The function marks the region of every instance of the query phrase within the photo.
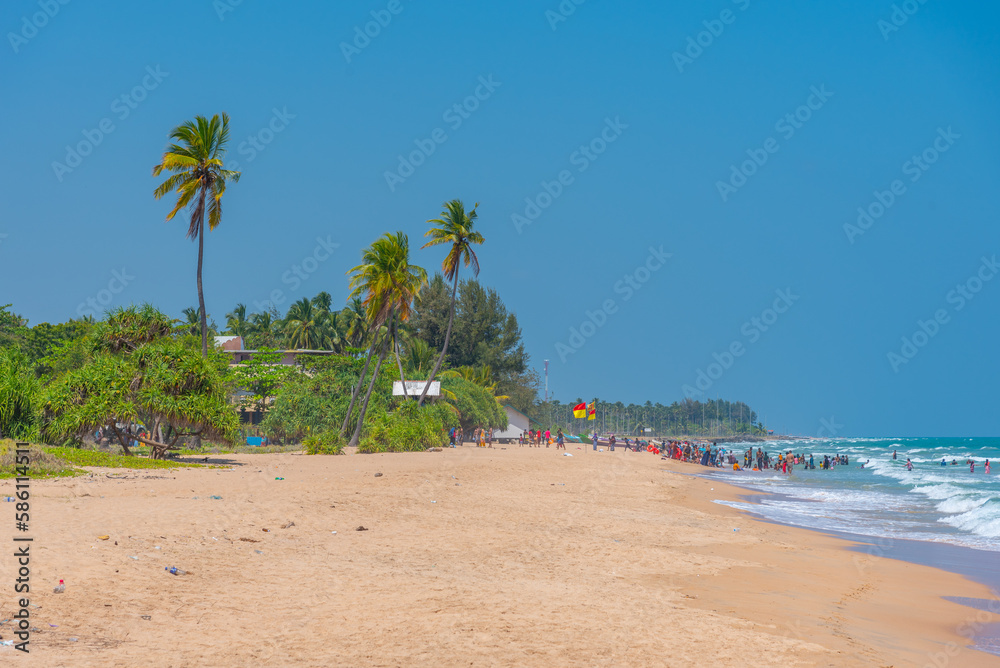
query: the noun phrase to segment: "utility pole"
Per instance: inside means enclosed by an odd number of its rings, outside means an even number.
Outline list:
[[[548,389],[549,389],[548,384],[548,375],[549,359],[544,360],[545,376],[545,400],[547,403],[549,398]]]

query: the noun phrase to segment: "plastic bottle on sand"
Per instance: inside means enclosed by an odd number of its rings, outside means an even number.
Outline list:
[[[182,570],[175,567],[165,567],[165,570],[174,575],[184,575],[188,572]]]
[[[58,585],[53,589],[54,593],[64,593],[65,591],[65,586],[64,582],[61,578]]]

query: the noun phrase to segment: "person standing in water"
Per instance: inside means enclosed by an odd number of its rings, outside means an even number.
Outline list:
[[[897,452],[898,451],[894,450],[892,455],[892,459],[895,460],[897,459]]]
[[[908,457],[907,460],[906,467],[908,471],[912,471],[913,467],[912,463]]]
[[[970,466],[970,473],[975,473],[975,461],[972,459],[969,460]]]
[[[985,474],[989,475],[991,471],[991,467],[988,458],[985,462]]]

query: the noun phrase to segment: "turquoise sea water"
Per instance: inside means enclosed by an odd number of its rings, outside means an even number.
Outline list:
[[[771,471],[753,472],[710,469],[709,477],[769,493],[753,502],[720,502],[778,522],[829,531],[843,532],[878,538],[906,539],[947,543],[1000,553],[1000,439],[976,438],[852,438],[844,439],[769,442],[761,445],[774,456],[785,451],[815,455],[816,469],[807,470],[799,464],[789,476]],[[818,467],[824,455],[848,454],[851,464],[824,471]],[[738,456],[750,445],[730,444]],[[992,475],[983,473],[986,458],[992,463]],[[970,473],[967,459],[976,461],[975,473]],[[907,457],[914,465],[912,472],[906,469]],[[949,465],[940,465],[943,457]],[[898,459],[891,459],[895,449]]]

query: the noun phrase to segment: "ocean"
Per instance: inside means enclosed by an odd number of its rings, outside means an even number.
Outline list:
[[[994,553],[1000,552],[1000,468],[1000,438],[849,438],[841,439],[778,441],[749,444],[728,444],[742,464],[742,454],[749,446],[765,448],[775,459],[779,451],[813,455],[816,468],[807,470],[800,463],[789,476],[769,470],[759,472],[710,469],[700,475],[767,494],[750,496],[746,501],[716,501],[773,522],[818,530],[861,543],[853,549],[876,556],[895,558],[957,572],[991,587],[992,599],[950,599],[968,606],[997,613],[1000,599],[1000,561]],[[1000,656],[1000,624],[978,624],[971,639],[975,649]],[[850,463],[824,471],[819,467],[824,455],[848,455]],[[985,475],[984,464],[988,458],[993,468],[990,475]],[[975,473],[969,471],[968,459],[976,461]],[[913,464],[912,472],[906,469],[907,457]]]
[[[753,444],[754,448],[761,446],[775,458],[780,451],[813,454],[817,468],[811,471],[798,464],[791,475],[767,471],[712,470],[707,476],[769,494],[748,502],[721,502],[776,522],[827,531],[860,535],[878,539],[901,539],[944,543],[1000,553],[1000,439],[980,438],[847,438],[803,441],[775,441]],[[850,464],[823,471],[819,467],[824,455],[848,454]],[[742,459],[741,453],[751,444],[725,444]],[[984,475],[985,459],[991,460],[992,475]],[[975,473],[970,473],[967,459],[976,461]],[[913,464],[913,471],[906,470],[907,457]],[[895,449],[898,459],[891,459]]]

